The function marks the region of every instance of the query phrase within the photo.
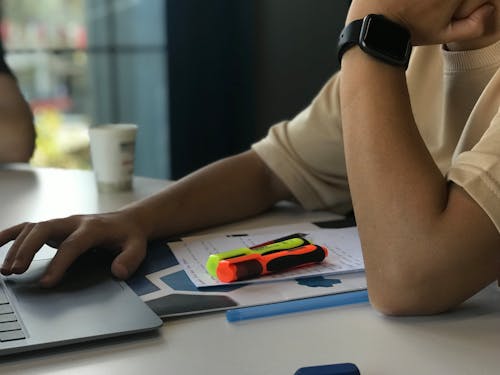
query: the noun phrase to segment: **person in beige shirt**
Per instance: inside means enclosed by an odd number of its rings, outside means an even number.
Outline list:
[[[38,223],[23,223],[0,232],[0,245],[15,240],[0,271],[5,275],[25,272],[37,250],[46,242],[59,248],[41,283],[46,286],[56,285],[75,258],[92,247],[117,252],[110,271],[118,278],[128,278],[144,258],[148,240],[186,232],[262,213],[280,200],[294,200],[308,209],[330,209],[340,212],[354,209],[363,249],[370,300],[374,307],[386,314],[398,315],[439,313],[453,308],[495,280],[500,269],[500,0],[378,0],[353,0],[346,23],[378,13],[409,31],[414,49],[408,70],[382,62],[354,46],[343,55],[341,71],[330,80],[309,107],[292,120],[275,125],[266,137],[248,151],[209,165],[178,181],[155,195],[108,214],[75,216]]]

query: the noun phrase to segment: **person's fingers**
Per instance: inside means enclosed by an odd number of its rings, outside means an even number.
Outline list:
[[[118,255],[112,265],[112,271],[115,276],[122,279],[126,278],[134,272],[143,260],[146,252],[146,239],[141,237],[140,233],[136,236],[121,226],[120,220],[111,220],[115,217],[103,215],[84,215],[46,221],[38,223],[23,223],[0,232],[0,241],[8,242],[15,240],[8,252],[0,271],[6,275],[25,272],[31,263],[35,255],[44,244],[54,244],[58,248],[45,273],[39,281],[42,286],[49,287],[58,283],[62,278],[67,270],[79,256],[91,249],[100,248],[118,252]]]
[[[9,275],[13,273],[12,268],[17,255],[18,251],[24,240],[28,235],[31,231],[35,224],[31,223],[23,223],[13,227],[12,227],[2,232],[5,236],[6,243],[14,239],[14,242],[9,249],[4,259],[3,263],[1,267],[1,273],[5,275]]]
[[[4,230],[0,231],[0,246],[2,246],[11,241],[16,239],[22,231],[26,225],[30,224],[31,223],[24,222],[11,227]]]
[[[147,244],[145,240],[138,238],[134,238],[128,240],[124,245],[121,252],[116,257],[112,263],[111,268],[112,274],[119,279],[124,280],[131,276],[137,269],[144,259],[146,254]]]
[[[51,261],[44,274],[40,280],[40,284],[45,287],[50,287],[56,285],[62,278],[67,270],[74,262],[78,257],[98,244],[100,238],[98,236],[89,234],[85,227],[80,227],[65,239],[60,245],[57,252]]]
[[[483,5],[466,17],[461,19],[455,19],[450,25],[445,34],[444,39],[448,41],[464,41],[476,38],[482,36],[488,31],[489,19],[495,11],[495,7],[491,4],[488,3]]]
[[[70,218],[68,219],[59,219],[51,220],[34,224],[27,224],[12,246],[7,255],[7,263],[4,268],[10,267],[10,272],[18,274],[25,272],[31,263],[35,255],[43,245],[53,238],[65,238],[68,234],[72,232],[75,226],[75,219]]]

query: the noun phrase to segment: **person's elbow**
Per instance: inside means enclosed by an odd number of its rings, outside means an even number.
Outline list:
[[[36,136],[34,126],[32,121],[27,119],[17,119],[17,120],[11,130],[5,130],[1,132],[4,136],[2,137],[0,155],[0,162],[5,163],[25,163],[29,162],[33,155],[35,148],[35,144]]]
[[[457,281],[455,275],[440,271],[438,267],[421,265],[418,261],[413,262],[405,260],[400,262],[396,261],[392,265],[379,267],[368,279],[368,288],[371,305],[382,314],[390,316],[404,316],[433,315],[449,311],[455,308],[463,302],[477,290],[465,290],[461,281]]]
[[[404,289],[387,287],[382,290],[377,290],[369,289],[370,300],[372,307],[383,315],[392,316],[408,316],[431,315],[442,313],[450,310],[457,305],[444,302],[438,298],[432,293],[423,293],[416,288],[408,290]]]
[[[11,152],[10,159],[6,161],[9,162],[28,163],[32,157],[34,153],[35,147],[35,132],[29,133],[25,136],[20,138],[17,143],[17,147]]]
[[[34,116],[29,104],[24,98],[17,85],[17,82],[9,76],[4,74],[0,74],[0,91],[2,94],[0,98],[0,163],[28,162],[31,158],[35,150],[36,133],[34,123]]]

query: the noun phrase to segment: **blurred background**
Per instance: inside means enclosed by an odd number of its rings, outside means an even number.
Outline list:
[[[244,150],[264,135],[273,123],[290,118],[306,107],[329,77],[339,68],[336,59],[336,40],[349,5],[345,0],[31,0],[0,0],[0,33],[6,52],[6,60],[16,74],[21,88],[34,111],[37,131],[37,150],[30,164],[35,166],[90,169],[87,128],[95,124],[125,122],[137,123],[139,127],[137,146],[136,175],[160,178],[176,179],[212,161]]]

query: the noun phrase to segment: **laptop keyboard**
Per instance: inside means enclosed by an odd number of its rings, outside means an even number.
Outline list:
[[[4,290],[2,285],[0,283],[0,342],[4,342],[23,339],[26,338],[21,325],[19,322],[15,312],[10,303]]]

